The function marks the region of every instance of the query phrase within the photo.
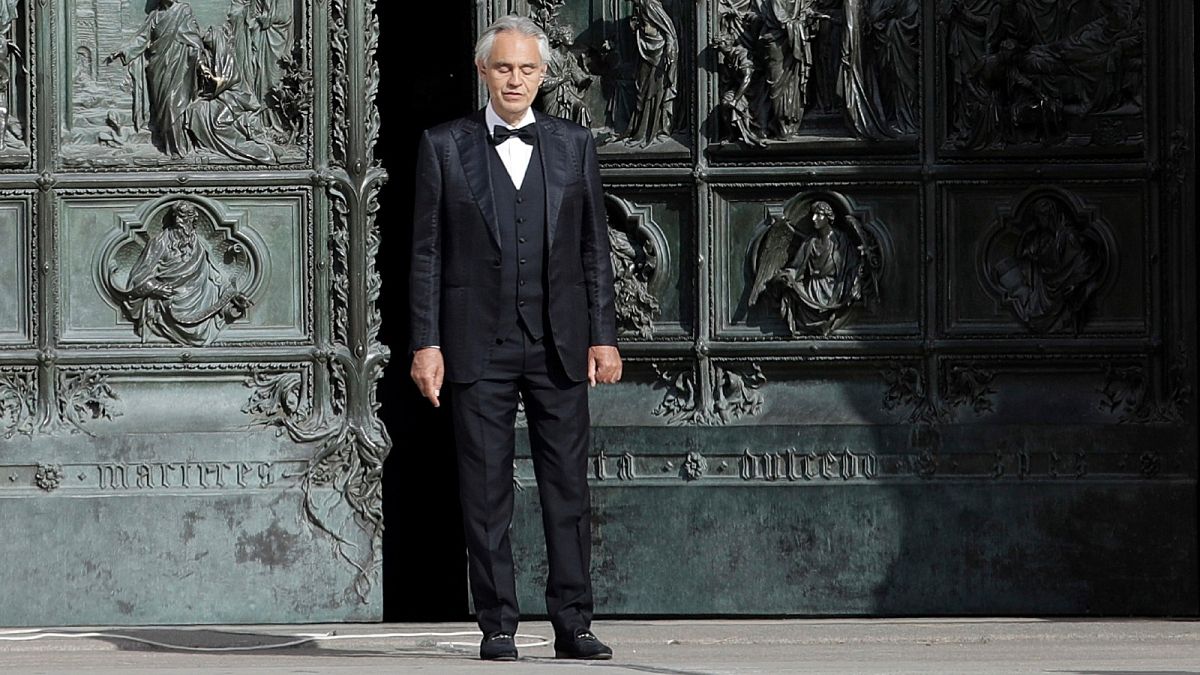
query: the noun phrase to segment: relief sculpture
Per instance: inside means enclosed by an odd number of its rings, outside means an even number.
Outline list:
[[[1027,195],[1008,218],[1003,219],[984,242],[984,273],[988,288],[1022,323],[1035,332],[1048,332],[1060,330],[1079,331],[1097,294],[1109,279],[1113,246],[1106,226],[1066,194],[1051,190],[1040,190]]]
[[[81,44],[75,53],[72,117],[68,120],[68,142],[63,153],[68,162],[100,166],[177,161],[253,164],[291,163],[304,159],[303,149],[297,146],[308,109],[308,86],[312,81],[297,59],[296,14],[291,0],[233,0],[225,10],[216,10],[214,2],[155,0],[146,4],[143,16],[127,2],[111,0],[78,0],[75,31]],[[93,64],[99,53],[107,56]]]
[[[631,25],[635,32],[639,61],[636,85],[637,97],[632,119],[623,137],[634,145],[647,146],[657,141],[669,139],[673,127],[672,122],[675,101],[678,90],[679,41],[671,18],[667,13],[661,0],[633,0],[633,11]]]
[[[20,110],[20,97],[17,92],[18,76],[27,73],[22,47],[23,43],[18,0],[0,0],[0,165],[14,161],[24,164],[29,157]]]
[[[683,143],[671,137],[680,131],[677,115],[680,96],[680,68],[681,50],[677,8],[671,0],[628,0],[594,3],[592,9],[569,8],[571,16],[587,22],[581,29],[566,20],[566,0],[529,0],[529,17],[546,31],[552,52],[539,103],[545,112],[588,126],[595,132],[601,152],[634,148],[660,150],[680,149]]]
[[[107,266],[106,284],[110,297],[118,303],[125,318],[133,323],[134,329],[144,342],[155,336],[182,345],[203,346],[213,343],[228,324],[244,317],[252,303],[248,294],[255,265],[246,243],[228,240],[208,221],[209,215],[195,202],[177,199],[159,211],[157,232],[150,236],[148,226],[142,235],[148,237],[128,271],[125,282],[120,282],[124,260],[128,260],[139,242],[137,237],[124,240],[111,248],[101,264]]]
[[[1142,134],[1144,17],[1140,0],[1099,0],[1063,3],[1046,0],[947,0],[941,9],[948,73],[948,133],[951,141],[960,148],[981,149],[1026,144],[1108,145],[1136,141]]]
[[[878,282],[884,264],[879,239],[841,200],[830,199],[822,195],[800,194],[785,203],[782,214],[768,214],[766,228],[751,244],[748,263],[753,275],[745,306],[752,308],[761,303],[775,309],[786,323],[792,335],[811,334],[828,335],[849,319],[854,308],[866,300],[878,297]]]
[[[664,290],[663,285],[670,276],[670,256],[665,237],[653,218],[651,209],[608,194],[606,199],[609,221],[609,236],[614,278],[614,290],[618,328],[622,333],[646,339],[653,337],[655,320],[660,316],[660,305],[656,295]]]
[[[847,138],[873,140],[915,136],[919,127],[918,50],[921,8],[915,0],[720,0],[719,32],[714,42],[721,72],[721,139],[761,146],[764,140],[787,141]]]

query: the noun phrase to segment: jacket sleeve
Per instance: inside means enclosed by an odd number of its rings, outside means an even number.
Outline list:
[[[410,286],[411,332],[411,350],[440,344],[441,244],[441,222],[442,168],[437,151],[428,131],[424,131],[419,144],[416,169]]]
[[[615,313],[614,285],[607,217],[596,149],[593,137],[589,132],[586,136],[583,159],[584,196],[581,252],[589,309],[590,333],[590,345],[617,345]]]

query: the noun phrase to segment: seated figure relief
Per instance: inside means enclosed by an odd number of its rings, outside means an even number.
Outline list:
[[[203,216],[200,208],[192,202],[182,200],[173,202],[163,218],[160,231],[149,239],[133,266],[125,286],[112,285],[126,318],[133,322],[137,333],[145,342],[152,334],[183,345],[204,346],[216,340],[225,326],[245,316],[252,302],[239,288],[245,280],[228,277],[214,264],[210,250],[197,229]]]
[[[311,79],[293,55],[297,48],[293,0],[234,0],[217,4],[210,1],[150,0],[140,21],[135,12],[109,0],[78,0],[75,33],[79,39],[112,48],[98,64],[75,64],[71,116],[63,154],[68,163],[94,165],[149,164],[174,161],[256,164],[291,163],[305,159],[300,130],[304,126]],[[120,16],[102,23],[89,19],[109,10]],[[92,50],[85,46],[75,51],[75,59],[91,59]]]
[[[835,201],[800,194],[785,204],[782,215],[769,214],[769,224],[752,245],[750,263],[753,274],[746,305],[751,308],[761,303],[776,310],[792,335],[813,334],[828,335],[849,320],[853,309],[867,300],[878,296],[878,281],[883,265],[878,239],[853,213],[842,207],[842,214],[832,205]]]
[[[1041,333],[1063,330],[1078,332],[1086,321],[1093,303],[1109,277],[1111,250],[1103,226],[1096,223],[1085,213],[1080,213],[1070,201],[1055,192],[1044,191],[1029,196],[1018,206],[1013,217],[984,241],[990,268],[985,273],[993,291],[1029,330]]]

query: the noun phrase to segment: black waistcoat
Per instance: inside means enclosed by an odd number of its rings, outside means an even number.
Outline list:
[[[520,190],[516,189],[508,172],[494,147],[490,151],[492,183],[501,243],[501,307],[513,307],[523,326],[533,339],[540,339],[544,333],[547,296],[545,286],[546,218],[545,197],[545,184],[539,147],[535,145]],[[519,143],[524,141],[513,139],[509,143]]]

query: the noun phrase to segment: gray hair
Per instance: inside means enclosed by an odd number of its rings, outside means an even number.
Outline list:
[[[535,38],[538,43],[539,53],[543,63],[548,63],[550,59],[550,48],[548,38],[544,30],[529,18],[513,15],[507,15],[498,19],[485,29],[480,36],[475,47],[475,62],[485,64],[490,56],[496,36],[501,32],[512,31],[528,37]]]

